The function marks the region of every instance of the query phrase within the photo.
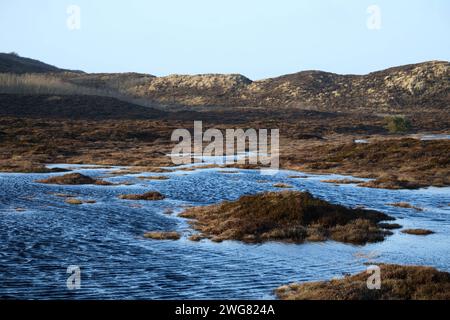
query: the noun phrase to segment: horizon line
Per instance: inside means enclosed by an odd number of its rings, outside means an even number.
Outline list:
[[[67,72],[80,72],[86,74],[139,74],[157,78],[164,78],[174,76],[189,76],[193,77],[198,76],[209,76],[213,75],[220,76],[241,76],[253,82],[262,81],[300,73],[315,72],[327,73],[342,76],[366,76],[375,73],[381,72],[400,67],[405,67],[419,65],[429,63],[450,63],[450,61],[437,59],[428,60],[417,62],[391,66],[382,69],[378,69],[370,72],[360,74],[356,73],[339,73],[317,69],[306,69],[302,70],[259,79],[252,79],[244,74],[240,73],[217,73],[213,72],[203,73],[172,73],[164,75],[153,75],[155,74],[136,71],[112,72],[90,72],[79,69],[68,69],[30,57],[21,56],[18,52],[13,51],[11,52],[0,52],[0,54],[13,55],[17,56],[19,58],[34,60]]]

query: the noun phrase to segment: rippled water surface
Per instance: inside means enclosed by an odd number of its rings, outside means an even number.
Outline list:
[[[0,298],[46,299],[50,298],[91,299],[257,299],[274,298],[272,289],[290,282],[328,279],[363,270],[367,262],[386,262],[435,266],[440,269],[450,271],[450,188],[434,188],[398,191],[362,188],[354,185],[337,185],[324,183],[319,180],[341,177],[334,175],[320,176],[316,175],[295,179],[287,177],[299,172],[281,171],[275,176],[262,176],[258,170],[241,170],[237,173],[224,173],[222,169],[202,169],[164,173],[170,180],[141,180],[136,177],[146,174],[110,176],[110,169],[69,165],[73,170],[94,177],[103,177],[112,182],[129,181],[130,185],[108,186],[66,186],[39,184],[35,180],[62,174],[0,174]],[[351,206],[361,205],[388,213],[406,228],[424,228],[434,230],[435,234],[424,237],[403,234],[397,230],[383,242],[361,246],[346,245],[334,242],[295,244],[270,243],[251,245],[230,241],[215,243],[209,241],[193,242],[186,239],[192,232],[186,221],[176,216],[186,205],[203,205],[237,199],[242,195],[277,189],[272,186],[277,182],[289,183],[299,190],[308,190],[315,195],[335,203]],[[126,193],[140,193],[155,189],[167,196],[163,201],[130,201],[118,199],[118,195]],[[178,241],[162,241],[143,239],[143,233],[156,230],[180,231],[184,237]],[[70,264],[81,267],[81,290],[67,290],[67,268]],[[95,204],[69,205],[57,193],[70,194],[85,200],[96,200]],[[423,211],[393,207],[386,204],[400,201],[407,202],[424,209]]]

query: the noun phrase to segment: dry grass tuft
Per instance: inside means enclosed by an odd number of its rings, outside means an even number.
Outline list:
[[[68,198],[75,197],[75,195],[68,194],[62,193],[54,193],[53,195],[57,197]]]
[[[58,176],[52,177],[46,179],[38,180],[35,182],[48,184],[69,185],[84,185],[88,184],[103,185],[112,185],[112,183],[106,181],[94,179],[92,178],[79,173],[70,173],[72,174],[67,174],[62,176]]]
[[[356,144],[341,137],[325,143],[300,143],[296,141],[288,140],[281,155],[281,167],[306,172],[335,173],[351,175],[357,177],[372,178],[376,180],[361,183],[360,186],[374,188],[397,189],[416,189],[429,186],[443,187],[450,184],[449,174],[450,162],[450,140],[422,141],[411,138],[388,138],[379,136],[368,144]]]
[[[320,181],[326,183],[341,184],[359,184],[364,182],[362,180],[348,179],[330,179],[328,180],[322,180]]]
[[[309,192],[287,191],[281,192],[270,192],[248,196],[242,196],[239,200],[232,202],[226,201],[220,204],[188,209],[180,215],[185,218],[194,219],[193,226],[203,238],[208,238],[214,241],[231,240],[238,240],[246,242],[261,242],[273,240],[300,243],[305,240],[314,241],[323,241],[329,239],[342,242],[357,244],[363,244],[370,242],[382,241],[390,232],[377,227],[377,223],[383,220],[391,220],[394,219],[380,212],[361,209],[352,209],[339,205],[332,204],[314,197]]]
[[[381,286],[380,290],[369,290],[367,287],[367,281],[370,274],[364,272],[336,280],[285,285],[275,290],[277,297],[284,300],[450,300],[450,273],[442,272],[430,267],[414,266],[386,265],[380,265],[381,273]]]
[[[192,235],[189,238],[190,242],[191,241],[197,242],[202,240],[202,237],[200,235],[196,234]]]
[[[423,209],[419,207],[411,205],[411,204],[404,202],[400,202],[396,203],[392,203],[388,204],[388,205],[396,207],[412,209],[414,209],[418,211],[423,211]]]
[[[139,176],[138,178],[142,180],[166,180],[170,179],[169,177],[165,176]]]
[[[74,205],[89,204],[93,204],[97,202],[94,200],[82,200],[70,197],[65,200],[66,203]]]
[[[430,230],[424,229],[407,229],[400,231],[403,233],[413,235],[420,235],[424,236],[427,235],[434,234],[434,232]]]
[[[82,201],[78,199],[73,198],[69,198],[65,200],[66,203],[74,205],[79,205],[83,204],[83,201]]]
[[[178,232],[167,232],[159,231],[155,231],[153,232],[148,232],[144,234],[144,237],[149,239],[160,240],[179,240],[181,236]]]
[[[389,230],[398,229],[402,228],[403,227],[399,224],[393,223],[394,224],[386,223],[378,223],[378,227],[380,227],[380,228]]]
[[[273,187],[280,188],[292,188],[294,187],[288,184],[282,183],[277,183],[273,185]]]
[[[422,184],[404,179],[399,179],[395,177],[380,177],[380,178],[373,180],[361,183],[357,186],[364,187],[380,189],[389,189],[393,190],[406,189],[418,189],[425,186]]]
[[[148,201],[162,200],[166,197],[160,193],[156,191],[151,191],[143,194],[136,194],[120,195],[119,198],[127,200],[150,200]]]

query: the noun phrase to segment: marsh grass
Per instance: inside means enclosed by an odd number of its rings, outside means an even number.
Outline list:
[[[120,195],[119,197],[120,199],[131,200],[146,200],[151,201],[162,200],[166,197],[160,193],[156,191],[150,191],[143,194],[132,194]]]
[[[66,175],[51,177],[46,179],[38,180],[35,182],[47,184],[70,185],[85,185],[89,184],[96,185],[112,185],[112,183],[102,180],[98,180],[82,174],[78,173],[71,173]]]
[[[88,204],[92,204],[96,203],[96,201],[91,199],[85,200],[83,200],[75,198],[70,197],[65,200],[65,203],[75,205]]]
[[[363,181],[362,180],[350,179],[331,179],[327,180],[322,180],[320,181],[326,183],[339,184],[356,184],[363,183]]]
[[[217,205],[187,209],[179,216],[193,220],[192,225],[203,238],[208,238],[214,241],[231,240],[238,240],[246,242],[282,241],[300,243],[306,240],[313,241],[323,241],[329,239],[342,242],[357,244],[363,244],[370,242],[382,241],[386,235],[392,234],[378,227],[377,222],[394,219],[380,212],[361,209],[351,209],[340,205],[332,204],[314,197],[309,192],[287,191],[282,192],[268,192],[255,195],[243,196],[236,201],[231,202],[227,201]]]
[[[313,282],[305,283],[296,283],[279,287],[275,292],[278,298],[285,300],[450,300],[450,273],[442,272],[430,267],[414,266],[407,266],[380,264],[381,284],[380,290],[369,290],[367,287],[367,281],[370,274],[364,272],[341,279],[334,279],[330,281]]]
[[[291,146],[287,144],[281,158],[281,167],[306,172],[334,173],[351,175],[357,177],[375,179],[370,181],[362,182],[359,186],[372,188],[395,189],[416,189],[432,185],[437,187],[450,186],[450,140],[422,141],[411,138],[383,138],[379,137],[368,144],[356,144],[352,142],[339,141],[317,145],[303,145],[302,151],[291,142]]]
[[[434,232],[430,230],[424,229],[407,229],[400,231],[403,233],[413,235],[419,235],[423,236],[427,235],[434,234]]]
[[[280,188],[293,188],[293,186],[288,184],[282,183],[277,183],[273,185],[273,187]]]
[[[138,179],[145,180],[166,180],[170,179],[169,177],[165,176],[139,176]]]
[[[415,206],[405,202],[400,202],[396,203],[389,203],[388,205],[396,207],[411,209],[414,209],[418,211],[423,211],[423,209],[419,207]]]
[[[382,228],[383,229],[391,230],[398,229],[402,228],[403,227],[399,224],[393,223],[392,224],[388,223],[378,223],[378,227]]]
[[[68,204],[76,205],[80,205],[83,204],[83,201],[80,200],[75,198],[69,198],[64,201]]]
[[[158,231],[154,231],[152,232],[148,232],[144,234],[144,237],[149,239],[158,240],[179,240],[181,236],[178,232],[170,232]]]

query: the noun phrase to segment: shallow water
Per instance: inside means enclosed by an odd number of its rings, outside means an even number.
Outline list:
[[[134,185],[106,186],[60,186],[35,183],[34,180],[60,174],[0,174],[0,298],[46,299],[50,298],[91,299],[253,299],[273,298],[273,288],[295,281],[323,280],[365,270],[365,263],[386,262],[404,264],[430,265],[450,272],[450,188],[434,188],[398,191],[363,188],[352,185],[337,185],[324,183],[320,180],[342,178],[337,175],[312,175],[299,179],[288,178],[289,175],[302,175],[297,172],[281,171],[273,176],[261,175],[258,170],[241,170],[237,173],[224,173],[222,169],[200,169],[193,171],[177,171],[161,174],[154,173],[117,176],[107,175],[112,169],[67,165],[74,170],[94,177],[103,177],[112,182],[129,181]],[[437,233],[424,237],[402,234],[397,230],[383,242],[361,246],[355,246],[333,242],[296,244],[270,243],[251,245],[230,241],[215,243],[205,240],[199,243],[186,240],[192,232],[185,220],[176,216],[187,205],[203,205],[237,199],[242,195],[277,189],[271,185],[280,182],[291,184],[298,190],[307,190],[326,200],[351,206],[361,205],[382,211],[397,218],[397,222],[407,228],[427,228]],[[139,193],[155,189],[167,196],[163,201],[130,201],[118,199],[118,195],[126,193]],[[141,238],[144,232],[155,230],[178,230],[184,234],[180,241],[159,241]],[[69,264],[81,267],[81,289],[68,291],[66,284],[68,275],[66,271]],[[54,193],[72,194],[81,199],[95,199],[96,204],[70,205]],[[423,211],[393,207],[386,204],[400,201],[407,202],[424,209]],[[142,175],[170,175],[170,180],[142,180],[135,178]],[[164,214],[167,209],[173,210],[173,214]]]
[[[450,140],[450,134],[428,134],[430,135],[425,135],[421,137],[421,140],[425,141],[436,140]]]

